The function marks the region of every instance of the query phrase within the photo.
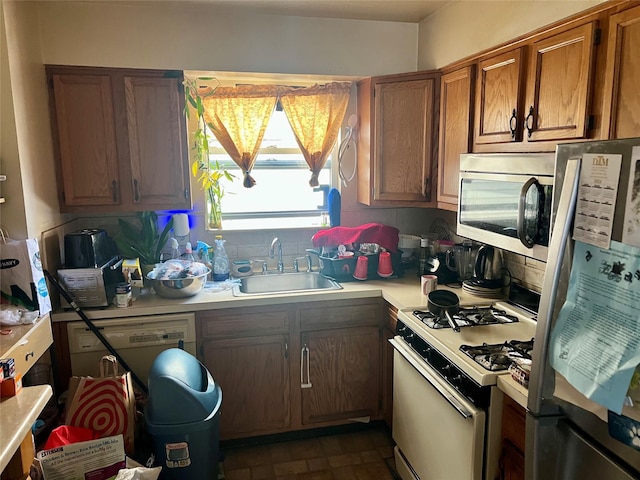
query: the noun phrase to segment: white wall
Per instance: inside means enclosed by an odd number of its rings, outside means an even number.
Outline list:
[[[0,224],[7,233],[16,238],[24,238],[26,234],[26,219],[24,209],[18,151],[13,104],[13,97],[11,89],[10,73],[6,37],[6,30],[4,26],[4,6],[0,2],[0,173],[5,174],[9,180],[0,184],[0,192],[7,202],[0,205]]]
[[[43,59],[45,63],[132,67],[167,68],[195,70],[307,74],[328,74],[364,76],[415,70],[417,66],[417,46],[418,24],[296,17],[233,13],[218,6],[201,2],[140,1],[136,2],[90,2],[44,1],[39,4],[40,28],[43,44]]]
[[[8,198],[2,209],[2,224],[13,238],[39,237],[42,231],[61,223],[61,216],[58,211],[57,193],[52,152],[46,83],[41,57],[39,36],[34,31],[38,16],[35,4],[28,2],[3,2],[3,35],[7,37],[2,47],[2,167],[8,176],[7,187],[2,193]]]
[[[419,24],[418,70],[425,70],[443,67],[458,60],[498,45],[600,3],[605,0],[575,0],[569,1],[547,0],[490,1],[483,0],[474,1],[452,1]]]

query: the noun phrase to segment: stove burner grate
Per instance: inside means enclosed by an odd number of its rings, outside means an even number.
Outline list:
[[[480,307],[475,306],[461,308],[453,317],[460,327],[488,325],[519,322],[516,316],[508,314],[506,311],[495,308],[491,306],[487,307]],[[428,327],[433,329],[450,328],[448,321],[444,316],[439,317],[428,311],[418,310],[414,310],[413,315],[424,323]]]
[[[530,363],[534,340],[532,339],[527,341],[513,340],[500,344],[484,344],[477,346],[461,345],[460,350],[486,369],[492,371],[503,371],[508,369],[511,364],[516,363]]]

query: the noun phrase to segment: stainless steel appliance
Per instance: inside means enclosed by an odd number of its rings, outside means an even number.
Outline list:
[[[551,207],[555,160],[553,154],[462,154],[460,158],[460,175],[459,204],[457,220],[457,234],[496,247],[540,260],[546,261],[551,221]]]
[[[556,153],[557,170],[555,175],[553,229],[549,247],[550,254],[542,290],[529,385],[525,461],[527,480],[593,479],[628,480],[640,478],[640,429],[636,420],[636,446],[631,446],[612,437],[609,432],[609,425],[599,415],[599,410],[607,411],[575,390],[570,397],[560,394],[561,389],[566,387],[567,380],[553,369],[549,356],[552,350],[551,337],[562,306],[569,297],[568,290],[573,261],[573,252],[576,245],[572,238],[572,230],[578,197],[580,173],[584,154],[621,154],[622,160],[612,234],[612,240],[621,241],[627,193],[632,169],[640,160],[640,138],[623,140],[558,145]],[[598,319],[598,332],[603,336],[606,317],[601,314]],[[639,295],[637,283],[628,282],[635,287],[635,295]],[[633,148],[638,149],[632,160]],[[635,411],[636,417],[640,416],[636,405]],[[637,182],[638,168],[634,168]],[[637,323],[634,331],[638,332]]]
[[[110,305],[115,295],[115,290],[116,284],[124,281],[122,270],[122,258],[115,256],[103,264],[97,267],[77,268],[64,268],[57,271],[58,279],[74,300],[81,307],[105,307]],[[67,308],[71,305],[61,296],[61,304],[63,308]]]
[[[479,248],[474,268],[474,277],[479,284],[490,287],[502,286],[504,273],[503,268],[503,259],[502,250],[496,248],[488,245],[484,245]]]
[[[64,245],[65,267],[69,269],[74,268],[97,268],[102,266],[110,260],[116,255],[116,248],[114,243],[105,230],[101,229],[83,229],[65,235],[64,240]]]
[[[481,346],[486,343],[503,344],[513,340],[530,342],[536,328],[532,313],[502,301],[491,305],[486,302],[480,308],[472,304],[483,299],[465,296],[458,311],[454,316],[461,332],[455,333],[447,320],[426,310],[425,306],[400,310],[395,337],[391,341],[394,348],[393,425],[393,437],[396,443],[395,454],[397,470],[403,480],[477,480],[497,478],[500,443],[500,429],[503,395],[496,387],[497,377],[509,371],[487,368],[462,351],[463,346]]]

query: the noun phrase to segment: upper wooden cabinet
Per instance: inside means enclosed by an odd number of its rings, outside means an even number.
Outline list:
[[[186,125],[184,114],[183,76],[182,72],[79,67],[47,66],[46,70],[50,89],[50,103],[61,211],[68,212],[94,211],[127,211],[173,209],[191,209],[191,202]]]
[[[358,180],[357,201],[372,206],[417,206],[432,207],[436,206],[435,184],[439,82],[440,74],[436,72],[417,73],[368,78],[358,83],[359,146],[358,151]]]
[[[528,142],[571,140],[588,138],[588,121],[593,77],[595,48],[594,41],[595,21],[536,42],[532,46],[525,107],[524,138]]]
[[[478,62],[478,75],[476,101],[474,140],[476,144],[502,143],[521,140],[522,136],[524,91],[524,58],[523,47]]]
[[[459,173],[459,154],[471,152],[471,144],[472,114],[473,100],[473,66],[467,66],[445,74],[441,78],[440,113],[438,170],[437,193],[438,207],[449,210],[457,210],[458,202]]]
[[[640,6],[611,16],[609,23],[607,61],[605,72],[603,111],[603,130],[608,139],[615,139],[633,137],[640,135]]]
[[[554,151],[557,143],[561,141],[588,139],[591,96],[594,80],[595,48],[594,40],[597,21],[593,21],[549,36],[544,36],[526,45],[478,61],[478,74],[474,139],[474,151]]]

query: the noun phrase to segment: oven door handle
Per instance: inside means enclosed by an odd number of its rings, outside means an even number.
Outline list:
[[[473,417],[473,413],[470,411],[463,405],[441,385],[439,380],[430,372],[410,355],[410,353],[406,351],[406,348],[396,339],[393,338],[388,340],[402,357],[422,376],[433,386],[436,390],[461,416],[466,419]]]

